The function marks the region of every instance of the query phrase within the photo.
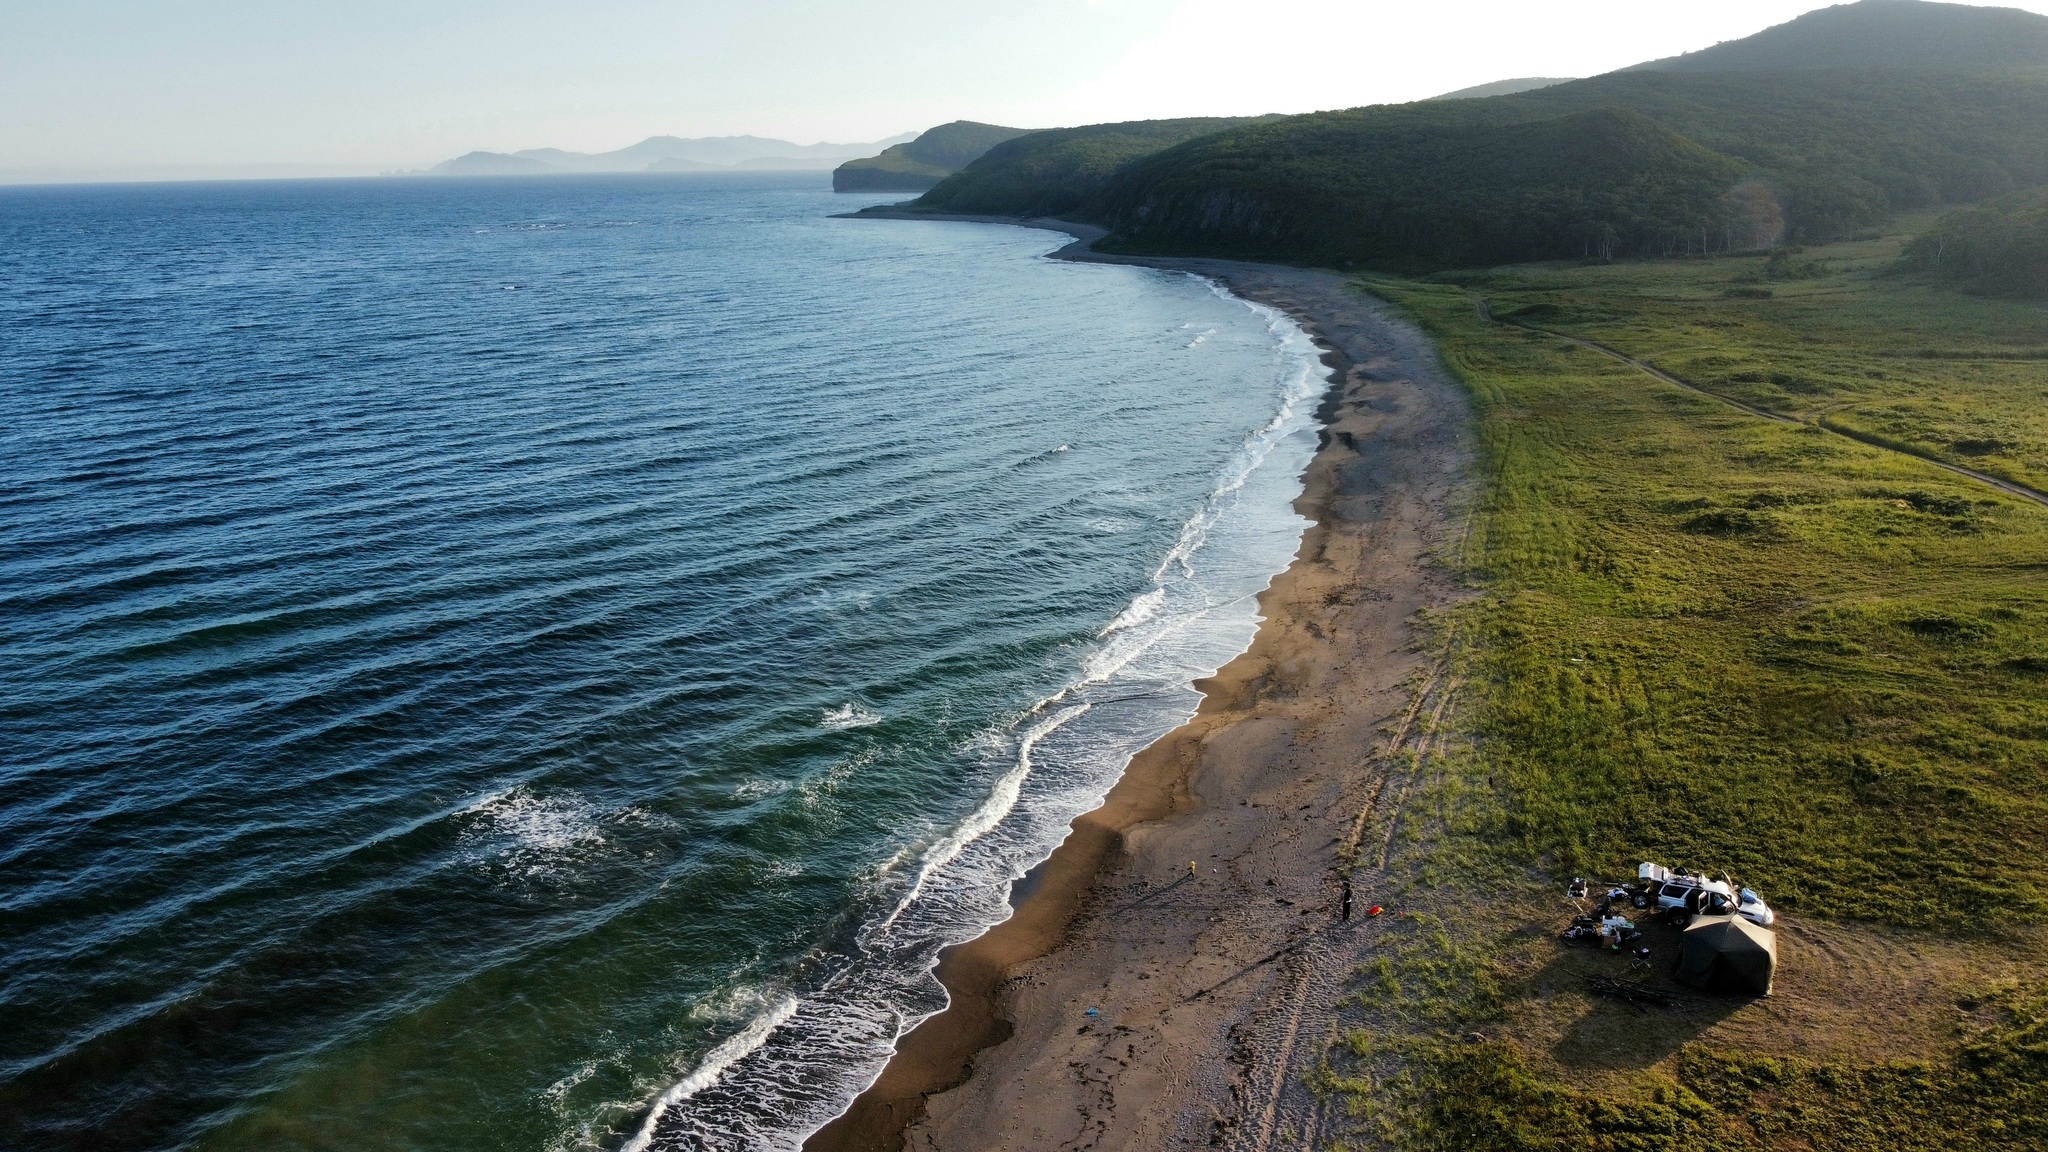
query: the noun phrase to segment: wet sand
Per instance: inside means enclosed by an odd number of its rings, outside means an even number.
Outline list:
[[[1206,696],[1194,719],[1138,755],[1100,807],[1074,820],[1072,835],[1027,880],[1013,918],[943,955],[938,971],[951,1005],[904,1037],[876,1084],[805,1144],[807,1152],[884,1152],[895,1149],[1132,1149],[1307,1146],[1322,1117],[1300,1078],[1321,1053],[1345,976],[1384,921],[1364,914],[1386,896],[1375,888],[1373,843],[1399,816],[1402,753],[1435,730],[1449,695],[1419,646],[1418,618],[1460,595],[1438,558],[1460,526],[1476,452],[1467,399],[1420,332],[1335,273],[1218,260],[1116,258],[1085,250],[1099,231],[1053,221],[1032,221],[1078,237],[1059,257],[1185,270],[1218,279],[1240,296],[1286,310],[1322,344],[1334,377],[1320,413],[1325,429],[1296,507],[1312,524],[1293,563],[1260,599],[1264,620],[1250,649],[1199,686]],[[1339,862],[1359,859],[1346,886]]]

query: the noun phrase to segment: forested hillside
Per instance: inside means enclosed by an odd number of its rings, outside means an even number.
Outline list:
[[[1916,239],[1905,251],[1902,266],[1970,291],[1988,295],[2048,300],[2048,190],[2038,189],[1943,217],[1931,230]]]
[[[1726,71],[1881,69],[1923,70],[2048,65],[2048,21],[2020,9],[1900,0],[1867,0],[1816,10],[1754,36],[1678,56],[1636,65],[1635,70]]]
[[[999,143],[1027,134],[1028,130],[962,120],[929,129],[915,139],[892,146],[877,156],[848,160],[833,171],[834,191],[920,191],[929,189],[948,176],[965,167]]]
[[[1508,95],[1234,121],[1156,121],[1041,132],[1000,145],[928,193],[914,207],[933,211],[1073,217],[1110,228],[1110,251],[1204,254],[1412,270],[1534,259],[1742,250],[1776,242],[1823,243],[1878,229],[1897,214],[1958,206],[2048,183],[2048,67],[2014,67],[2048,61],[2048,16],[1903,0],[1862,0],[1674,61]]]
[[[1194,138],[1274,117],[1253,118],[1199,118],[1118,123],[1034,132],[996,146],[965,170],[945,180],[916,202],[916,207],[937,211],[1029,217],[1078,213],[1090,197],[1098,195],[1110,177],[1128,161]]]
[[[1620,256],[1753,247],[1776,238],[1825,243],[1880,225],[1896,213],[1964,203],[2048,181],[2048,76],[1849,73],[1701,74],[1631,72],[1490,99],[1369,108],[1289,118],[1205,137],[1135,162],[1080,200],[1088,217],[1113,229],[1109,247],[1127,251],[1200,251],[1296,261],[1432,268],[1603,253]],[[1645,130],[1618,131],[1622,114],[1663,130],[1662,146],[1648,147]],[[1515,237],[1513,243],[1473,243],[1473,236]],[[1572,158],[1572,163],[1546,164],[1545,154]]]
[[[1108,197],[1118,246],[1127,249],[1190,249],[1325,263],[1496,264],[1560,254],[1599,257],[1721,244],[1724,223],[1769,240],[1777,232],[1770,204],[1733,194],[1744,167],[1633,111],[1597,108],[1554,118],[1506,125],[1440,124],[1419,132],[1408,118],[1361,124],[1343,115],[1301,119],[1212,139],[1140,164]]]

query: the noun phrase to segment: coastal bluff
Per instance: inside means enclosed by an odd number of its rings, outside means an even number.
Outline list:
[[[1001,143],[1028,134],[1028,130],[961,120],[931,128],[914,139],[891,146],[875,156],[851,159],[833,170],[834,192],[896,191],[925,192]]]

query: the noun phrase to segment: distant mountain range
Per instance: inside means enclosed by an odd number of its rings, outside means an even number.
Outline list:
[[[620,150],[593,154],[572,152],[553,148],[537,148],[508,153],[475,151],[427,169],[429,175],[539,175],[573,173],[718,171],[723,170],[827,169],[845,160],[873,156],[892,146],[913,140],[917,133],[907,133],[870,143],[800,145],[787,141],[746,135],[702,138],[652,137]]]

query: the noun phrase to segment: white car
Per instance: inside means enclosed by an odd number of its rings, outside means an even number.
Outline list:
[[[1757,893],[1747,888],[1738,889],[1726,879],[1715,880],[1698,873],[1672,871],[1656,864],[1646,862],[1640,865],[1633,903],[1639,909],[1670,910],[1675,920],[1683,924],[1696,914],[1721,914],[1733,911],[1761,927],[1772,927],[1775,921],[1775,913]]]

